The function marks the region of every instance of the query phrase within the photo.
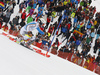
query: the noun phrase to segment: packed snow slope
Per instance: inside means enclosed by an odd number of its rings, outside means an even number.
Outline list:
[[[59,56],[57,56],[50,54],[52,56],[49,58],[45,57],[41,55],[26,48],[17,44],[14,42],[8,39],[8,37],[1,35],[0,36],[0,75],[96,75],[96,74],[90,71],[79,66],[68,61],[58,57]]]
[[[51,55],[50,58],[45,57],[37,53],[30,51],[30,50],[19,45],[14,42],[13,42],[6,37],[2,35],[0,35],[0,75],[98,75],[94,73],[77,65],[75,65],[75,64],[61,58],[57,56],[50,54]],[[96,6],[97,10],[97,13],[100,9],[99,9],[100,4],[100,0],[95,0],[97,1],[93,1],[91,5]],[[16,14],[14,14],[10,17],[14,16],[13,17],[17,15],[17,12]],[[9,19],[12,20],[12,19],[13,18]],[[17,6],[18,8],[18,5]]]

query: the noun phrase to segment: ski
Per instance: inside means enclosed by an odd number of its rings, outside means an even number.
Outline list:
[[[20,43],[21,46],[25,46],[24,47],[29,49],[30,50],[34,51],[34,50],[22,43]]]

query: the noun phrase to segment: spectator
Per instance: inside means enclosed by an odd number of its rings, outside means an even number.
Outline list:
[[[45,44],[47,45],[44,45],[42,49],[47,51],[48,49],[48,43]]]
[[[31,10],[30,8],[29,13],[26,17],[30,16],[28,15],[32,16],[34,12],[33,8],[31,6]]]
[[[15,26],[11,20],[9,23],[10,24],[10,28],[9,33],[12,34],[14,32],[12,31],[17,31],[16,24]]]
[[[55,9],[51,14],[52,16],[51,21],[52,23],[54,19],[56,14],[56,13]]]
[[[11,13],[9,10],[6,12],[6,17],[5,15],[6,19],[6,23],[8,23],[10,19]]]
[[[14,25],[18,25],[19,23],[19,16],[15,16],[17,17],[13,18],[13,21],[12,21]]]
[[[33,21],[33,19],[30,15],[27,19],[27,24]]]
[[[62,37],[66,35],[67,32],[68,34],[68,29],[66,25],[62,27],[61,26],[61,31],[59,35],[58,33],[58,37],[57,35],[58,38],[61,34],[63,34]]]
[[[79,37],[77,41],[76,39],[76,52],[77,50],[77,49],[81,42],[80,38]]]
[[[21,2],[19,6],[19,13],[22,13],[23,8],[25,8],[25,6],[24,2]]]
[[[0,30],[2,28],[3,20],[4,19],[0,18]]]
[[[100,55],[98,55],[96,59],[97,63],[98,62],[100,61]]]
[[[26,26],[25,20],[24,20],[20,22],[20,26],[23,27],[25,24]]]

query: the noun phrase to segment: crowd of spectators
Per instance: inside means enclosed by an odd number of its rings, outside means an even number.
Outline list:
[[[6,1],[7,0],[3,1],[5,5],[5,9],[1,9],[0,7],[0,30],[2,27],[4,31],[8,31],[11,34],[18,37],[19,32],[21,27],[22,27],[28,23],[33,22],[31,21],[36,21],[40,18],[44,18],[45,15],[46,17],[46,25],[44,26],[42,26],[39,28],[45,32],[45,35],[42,35],[38,33],[36,36],[36,41],[32,44],[47,51],[51,43],[51,39],[54,34],[57,35],[56,39],[52,44],[50,52],[61,57],[70,61],[76,64],[95,72],[99,74],[100,74],[100,12],[97,12],[96,14],[96,8],[95,6],[91,6],[92,0],[37,0],[25,0],[21,2],[17,2],[14,0],[10,1],[8,0]],[[21,14],[21,16],[18,16],[18,15],[11,20],[10,19],[12,14],[15,13],[14,10],[16,5],[20,6],[19,7],[19,11],[17,12]],[[94,54],[97,54],[98,51],[98,54],[96,58],[95,55],[92,55],[89,53],[92,47],[93,42],[94,43],[93,49],[92,49]],[[59,24],[60,23],[57,33],[56,30]],[[63,42],[67,42],[62,46],[59,46],[64,43]],[[60,38],[63,41],[61,42],[59,42]],[[8,23],[10,26],[10,28],[8,28]],[[62,20],[62,18],[63,14],[64,16]],[[19,22],[20,18],[22,20]],[[37,10],[37,11],[34,10],[38,9]],[[58,18],[58,19],[55,18],[59,17]],[[94,42],[92,41],[95,40]],[[61,21],[61,23],[59,22]],[[96,35],[96,39],[95,37]],[[81,48],[81,52],[80,50]]]

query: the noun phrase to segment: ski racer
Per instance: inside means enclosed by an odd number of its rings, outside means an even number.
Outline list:
[[[22,44],[26,46],[29,46],[32,42],[33,44],[34,39],[35,41],[35,36],[33,35],[31,31],[29,32],[22,37],[20,37],[17,41],[18,44],[19,42],[22,46]],[[25,42],[26,40],[26,44]]]
[[[46,24],[45,23],[45,21],[41,21],[41,19],[39,19],[38,22],[33,22],[29,23],[21,28],[20,33],[23,37],[26,33],[27,33],[31,31],[31,32],[35,29],[37,29],[40,34],[44,35],[44,32],[40,29],[40,25]]]
[[[32,32],[34,29],[37,29],[40,34],[44,35],[44,32],[40,28],[40,26],[45,24],[45,21],[43,21],[43,19],[39,19],[38,22],[36,22],[35,21],[27,24],[27,25],[24,26],[20,29],[20,35],[21,37],[19,37],[17,40],[18,43],[20,43],[21,42],[21,40],[25,40],[26,39],[27,40],[27,39],[30,39],[29,41],[24,44],[27,45],[27,46],[31,44],[35,40],[35,36],[33,36]],[[32,35],[31,34],[32,34]],[[30,36],[31,35],[31,36]]]

